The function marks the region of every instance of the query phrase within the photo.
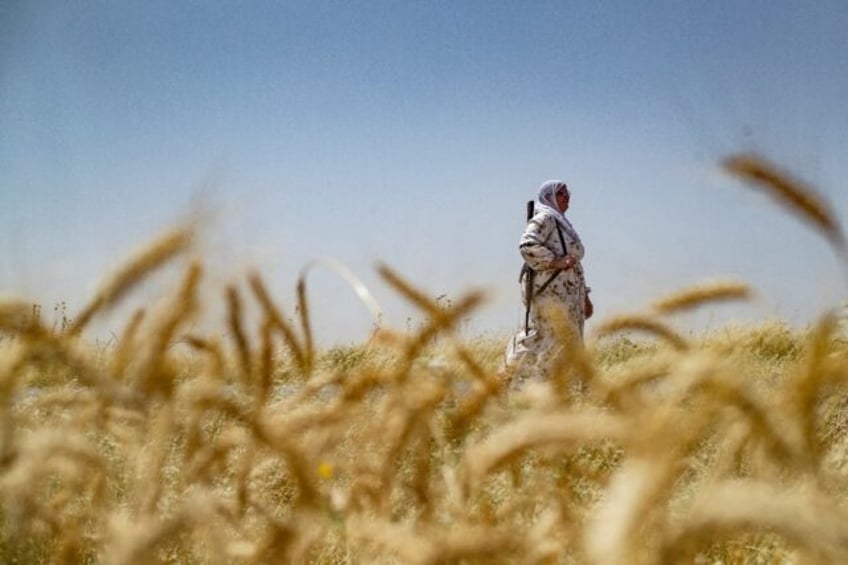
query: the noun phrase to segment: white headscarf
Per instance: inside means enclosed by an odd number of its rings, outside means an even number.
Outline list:
[[[541,184],[538,194],[538,199],[542,209],[548,210],[555,218],[558,223],[571,239],[575,240],[582,247],[582,243],[576,231],[571,224],[569,220],[565,217],[564,213],[559,211],[556,202],[556,193],[563,189],[570,197],[570,192],[565,182],[558,180],[548,180]]]

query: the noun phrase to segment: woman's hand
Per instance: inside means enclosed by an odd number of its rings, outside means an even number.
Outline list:
[[[563,256],[565,257],[560,257],[554,260],[550,263],[552,269],[558,269],[567,270],[573,268],[577,261],[575,257],[569,256]]]
[[[586,294],[584,301],[584,315],[585,319],[590,319],[593,314],[594,309],[593,304],[588,294]]]

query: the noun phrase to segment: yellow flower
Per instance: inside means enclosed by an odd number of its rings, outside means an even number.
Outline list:
[[[333,467],[331,463],[326,462],[321,462],[318,466],[318,475],[322,478],[326,480],[332,478],[333,474]]]

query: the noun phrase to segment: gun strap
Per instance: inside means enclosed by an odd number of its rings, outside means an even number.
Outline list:
[[[567,248],[559,223],[557,222],[556,226],[558,234],[563,251],[564,254],[567,255]]]
[[[537,295],[543,292],[549,285],[564,269],[559,269],[551,275],[542,285],[539,289],[534,292],[534,295]],[[563,250],[563,252],[567,254],[567,249],[561,229],[558,223],[556,225],[558,234]]]
[[[557,276],[564,270],[559,269],[553,273],[539,288],[539,289],[534,292],[534,295],[537,296],[542,293]]]

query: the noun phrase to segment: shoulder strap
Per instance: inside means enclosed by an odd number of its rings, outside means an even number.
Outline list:
[[[553,281],[563,270],[558,268],[536,291],[537,295],[542,293]],[[561,228],[558,222],[556,222],[557,231],[564,253],[567,253],[567,247],[562,233]]]
[[[561,245],[564,253],[567,254],[567,248],[562,232],[559,222],[556,222],[556,226]]]

